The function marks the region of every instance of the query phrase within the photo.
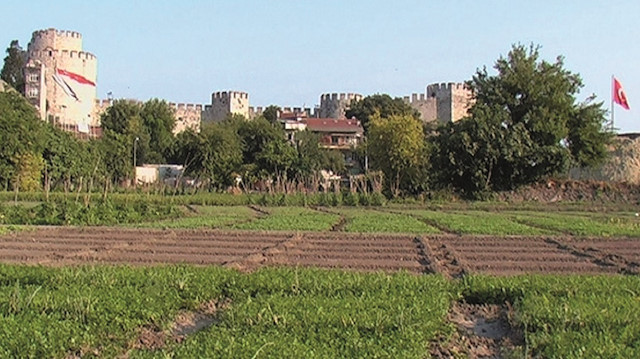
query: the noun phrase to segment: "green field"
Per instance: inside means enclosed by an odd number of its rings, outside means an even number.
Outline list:
[[[327,231],[340,220],[338,215],[326,213],[303,207],[270,207],[265,209],[268,215],[250,222],[235,224],[231,226],[233,229],[254,230],[280,230],[303,231]]]
[[[457,301],[504,304],[506,300],[514,306],[513,321],[525,332],[525,345],[515,349],[514,357],[575,358],[640,358],[640,278],[636,276],[528,276],[508,277],[468,276],[458,280],[447,280],[437,275],[373,274],[307,269],[262,269],[249,275],[218,267],[172,266],[139,267],[115,266],[87,266],[58,268],[0,265],[0,357],[104,357],[157,358],[174,357],[269,358],[292,357],[319,358],[351,357],[428,358],[429,344],[438,338],[450,338],[454,330],[447,320],[447,311]],[[431,234],[452,233],[479,235],[562,235],[640,238],[640,221],[632,205],[591,206],[572,203],[555,204],[461,203],[356,207],[249,206],[230,196],[204,197],[203,202],[177,197],[175,205],[121,196],[115,202],[95,203],[87,214],[80,200],[55,204],[24,198],[25,202],[5,202],[0,209],[0,234],[31,228],[19,224],[124,224],[137,227],[245,230],[320,231],[338,230],[346,232]],[[229,303],[218,311],[213,325],[188,336],[182,342],[167,340],[163,348],[147,349],[136,346],[136,339],[144,329],[168,333],[176,317],[213,300]],[[212,206],[206,201],[224,199],[230,201],[223,206]],[[279,203],[286,197],[258,197]]]
[[[446,312],[455,301],[462,300],[478,303],[513,303],[516,323],[525,330],[526,345],[515,349],[519,356],[562,358],[606,357],[632,358],[640,355],[640,278],[632,276],[527,276],[504,278],[474,276],[458,281],[449,281],[437,275],[373,274],[305,269],[263,269],[251,274],[215,267],[169,266],[143,267],[95,267],[53,268],[0,265],[0,357],[47,357],[62,358],[74,355],[96,356],[107,358],[126,354],[133,358],[196,357],[245,358],[303,357],[307,358],[360,357],[427,358],[429,344],[437,338],[450,336],[453,329],[446,321]],[[216,314],[216,319],[211,326],[188,336],[181,342],[167,340],[164,347],[151,349],[135,347],[136,338],[144,327],[168,332],[178,313],[194,309],[211,300],[228,302]]]
[[[327,231],[340,222],[340,217],[345,217],[340,230],[347,232],[376,233],[400,233],[423,234],[452,233],[478,235],[565,235],[619,237],[640,237],[640,219],[632,212],[621,212],[617,210],[595,212],[572,210],[553,211],[542,208],[538,210],[505,208],[498,210],[494,208],[481,209],[474,206],[465,210],[460,208],[424,209],[397,206],[386,208],[330,207],[321,211],[306,207],[261,207],[264,213],[259,213],[246,206],[191,206],[191,210],[176,211],[176,218],[162,219],[156,221],[131,224],[136,227],[167,228],[209,228],[257,230],[310,231]]]
[[[357,208],[358,209],[341,207],[331,210],[342,215],[347,219],[344,228],[346,232],[379,233],[387,232],[396,233],[401,233],[430,234],[441,233],[438,229],[423,222],[409,216],[393,213],[386,213],[371,209]]]
[[[236,223],[240,222],[249,221],[257,217],[256,212],[245,206],[190,206],[191,210],[184,211],[184,215],[179,218],[166,219],[153,222],[145,222],[133,225],[136,227],[159,228],[189,228],[194,229],[217,228],[226,228]]]

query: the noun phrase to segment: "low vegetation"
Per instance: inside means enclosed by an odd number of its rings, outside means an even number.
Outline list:
[[[189,209],[185,211],[184,216],[157,221],[134,224],[135,227],[158,228],[185,228],[198,229],[227,228],[236,223],[249,221],[256,218],[256,212],[245,206],[189,206]]]
[[[366,357],[379,356],[413,358],[423,358],[426,343],[440,333],[449,331],[444,322],[451,295],[452,284],[437,276],[366,274],[313,270],[267,269],[248,275],[220,268],[184,267],[162,267],[140,268],[116,267],[45,268],[0,265],[3,281],[0,285],[0,357],[62,357],[87,354],[112,358],[129,351],[130,357],[162,357],[166,355],[181,357],[252,357],[258,353],[265,357]],[[196,334],[179,344],[170,342],[160,351],[139,349],[131,352],[142,328],[169,329],[179,310],[194,310],[200,303],[211,301],[230,301],[229,307],[217,314],[218,320],[213,326]]]
[[[414,215],[436,225],[446,231],[463,234],[507,235],[530,235],[551,234],[553,231],[536,228],[514,221],[500,213],[481,211],[453,211],[447,212],[424,210],[407,210],[405,215]]]
[[[34,205],[9,205],[0,203],[0,224],[33,225],[111,225],[133,223],[178,216],[180,213],[176,206],[171,205],[153,204],[146,201],[131,201],[114,203],[110,201],[100,201],[85,203],[67,200],[58,202],[54,201],[44,202]]]
[[[232,226],[233,229],[254,230],[280,230],[303,231],[326,231],[330,229],[334,223],[338,223],[339,215],[320,212],[312,209],[301,207],[274,207],[267,210],[268,215],[251,222],[239,223]]]
[[[388,213],[374,210],[360,209],[340,208],[334,211],[346,217],[346,222],[344,230],[348,232],[376,232],[380,233],[385,232],[401,233],[430,234],[441,233],[438,229],[412,217],[400,214]]]
[[[514,303],[516,311],[515,321],[524,329],[526,344],[526,357],[561,358],[631,358],[640,356],[640,278],[634,276],[530,276],[503,278],[479,277],[467,277],[461,284],[463,295],[468,301],[480,303],[492,303],[501,304],[507,301]]]
[[[640,353],[640,278],[633,276],[526,276],[503,278],[470,276],[458,281],[448,281],[439,276],[419,276],[402,273],[390,275],[307,269],[263,269],[248,275],[217,267],[168,266],[144,267],[93,267],[53,268],[0,265],[0,357],[56,357],[85,356],[114,357],[126,354],[133,358],[168,357],[382,357],[425,358],[430,343],[440,337],[449,337],[453,330],[444,318],[454,301],[503,304],[507,301],[513,305],[512,321],[524,331],[525,345],[516,349],[518,356],[572,358],[595,357],[638,357]],[[169,334],[177,314],[195,310],[207,302],[228,304],[219,305],[212,325],[175,342],[169,335],[154,346],[141,344],[140,336],[146,329]]]

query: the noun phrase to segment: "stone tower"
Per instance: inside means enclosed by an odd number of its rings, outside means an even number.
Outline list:
[[[95,118],[93,108],[96,98],[97,59],[93,54],[83,51],[82,44],[82,35],[77,32],[48,29],[33,32],[31,40],[27,48],[27,63],[25,67],[25,93],[28,99],[40,112],[42,119],[71,132],[89,133],[91,128],[99,127],[99,119]]]
[[[211,105],[205,106],[205,109],[202,114],[202,121],[222,121],[230,114],[238,114],[243,116],[248,119],[250,118],[249,94],[245,92],[235,91],[223,91],[221,92],[214,92],[212,95],[212,100]]]
[[[404,100],[420,113],[423,121],[426,122],[438,121],[444,123],[457,121],[467,115],[467,111],[472,103],[471,91],[465,87],[463,83],[439,83],[431,84],[426,87],[426,93],[420,94],[412,94],[411,97],[405,97]]]
[[[345,113],[351,103],[361,100],[364,96],[354,93],[337,93],[329,94],[321,94],[319,111],[318,116],[321,118],[335,118],[339,119],[345,117]]]

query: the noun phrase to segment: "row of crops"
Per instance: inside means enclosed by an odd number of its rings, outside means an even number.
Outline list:
[[[605,236],[609,237],[624,236],[632,237],[640,235],[640,219],[633,212],[595,212],[563,211],[545,212],[529,210],[462,210],[452,209],[434,210],[398,208],[357,208],[347,207],[325,208],[293,207],[199,206],[194,206],[181,217],[137,224],[135,226],[162,228],[209,228],[257,230],[310,231],[338,231],[372,233],[413,233],[428,234],[449,233],[487,235],[555,235],[564,234],[582,236]]]
[[[134,268],[128,267],[94,267],[50,268],[0,265],[0,357],[70,357],[74,355],[108,357],[127,355],[132,358],[175,357],[255,358],[294,357],[317,358],[342,357],[425,358],[430,344],[435,338],[450,337],[454,329],[445,319],[452,303],[463,300],[479,303],[512,303],[515,309],[515,322],[525,331],[525,344],[516,349],[520,355],[553,358],[616,357],[640,357],[640,278],[627,276],[529,276],[506,278],[468,277],[460,281],[448,281],[439,276],[418,276],[401,273],[390,275],[302,269],[264,269],[248,275],[218,267],[199,267],[181,266]],[[162,346],[144,348],[136,345],[136,339],[145,328],[167,332],[180,311],[192,310],[211,300],[228,303],[217,311],[213,325],[187,336],[182,342],[167,340]]]

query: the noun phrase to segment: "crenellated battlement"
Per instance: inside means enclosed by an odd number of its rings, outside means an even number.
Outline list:
[[[169,103],[168,105],[175,111],[188,111],[186,112],[195,111],[202,111],[204,106],[202,104],[184,103]]]
[[[439,83],[431,84],[427,86],[427,94],[431,94],[443,91],[464,90],[465,88],[465,84],[463,83],[456,83],[451,82],[447,83]]]
[[[56,57],[75,58],[83,60],[95,61],[97,59],[95,55],[91,53],[82,51],[66,50],[58,50],[50,49],[52,50],[34,51],[29,51],[29,58],[33,58],[40,59],[48,57]]]
[[[56,50],[82,51],[82,36],[79,32],[64,30],[58,30],[52,28],[44,30],[40,30],[33,32],[32,37],[27,47],[28,51],[42,51],[51,49]]]
[[[212,99],[227,99],[231,98],[232,99],[248,99],[248,93],[240,91],[221,91],[217,92],[212,93]]]
[[[427,95],[423,93],[417,94],[419,93],[412,93],[411,96],[404,96],[403,98],[404,102],[411,104],[413,103],[422,102],[428,100],[428,96],[425,96]]]
[[[360,94],[354,93],[324,93],[326,94],[321,94],[321,101],[327,101],[348,100],[360,100],[364,97]]]
[[[81,39],[82,37],[81,33],[73,31],[65,30],[58,30],[54,28],[48,28],[50,29],[39,30],[32,32],[32,38],[36,38],[53,37],[66,37],[77,38]]]

